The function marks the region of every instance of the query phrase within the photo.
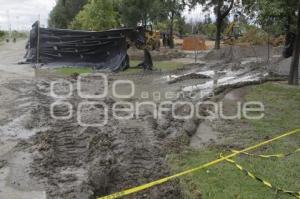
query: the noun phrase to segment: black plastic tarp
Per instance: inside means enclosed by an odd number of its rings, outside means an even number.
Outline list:
[[[122,70],[126,67],[127,51],[128,45],[126,39],[134,37],[137,38],[137,32],[133,29],[116,29],[100,32],[83,31],[59,29],[41,28],[40,29],[38,21],[32,27],[29,40],[27,46],[27,52],[25,56],[27,62],[32,63],[42,63],[50,65],[48,66],[55,65],[88,66],[94,66],[98,69],[103,69],[108,68],[114,71],[118,71]]]

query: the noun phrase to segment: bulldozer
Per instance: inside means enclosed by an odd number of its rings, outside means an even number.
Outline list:
[[[237,40],[242,36],[240,29],[239,16],[238,14],[235,14],[233,22],[230,23],[225,30],[224,35],[224,43],[226,44],[233,45],[236,41]]]
[[[161,41],[160,43],[161,36],[160,31],[153,30],[153,29],[152,25],[149,25],[145,26],[146,33],[145,31],[146,44],[150,50],[155,50],[159,51],[159,50],[161,46]]]

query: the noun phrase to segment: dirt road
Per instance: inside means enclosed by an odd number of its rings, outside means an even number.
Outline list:
[[[27,139],[31,136],[35,134],[35,129],[26,128],[25,124],[30,117],[30,112],[33,105],[32,94],[31,96],[34,86],[34,71],[30,65],[17,65],[17,62],[20,61],[24,54],[24,50],[25,41],[21,41],[14,44],[13,43],[5,44],[0,46],[0,128],[0,198],[20,199],[45,199],[46,197],[45,192],[41,186],[30,177],[30,165],[32,161],[32,154],[27,150],[22,150],[18,146],[21,140]]]

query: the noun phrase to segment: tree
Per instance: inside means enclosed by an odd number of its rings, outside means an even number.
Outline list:
[[[212,22],[212,20],[210,14],[209,13],[205,15],[204,24],[211,24]]]
[[[229,15],[230,12],[233,7],[234,3],[234,0],[230,0],[230,6],[228,7],[224,6],[224,0],[218,0],[217,2],[217,6],[215,7],[215,11],[217,16],[216,23],[217,29],[216,36],[215,49],[220,49],[221,40],[221,36],[222,26],[224,19],[226,19],[227,15]]]
[[[255,0],[253,3],[253,0],[244,0],[243,2],[245,9],[249,13],[256,13],[257,22],[263,27],[270,24],[277,24],[282,23],[281,28],[283,32],[285,26],[286,40],[288,40],[288,36],[290,32],[296,33],[296,38],[294,42],[293,56],[292,61],[290,66],[289,83],[291,85],[298,85],[299,67],[300,40],[300,4],[299,0]],[[297,21],[297,23],[294,22]]]
[[[87,0],[58,0],[56,5],[51,12],[49,18],[49,22],[48,20],[49,27],[56,28],[67,28],[71,22],[74,18],[79,12],[87,2]]]
[[[185,6],[185,1],[183,0],[163,0],[163,2],[164,12],[165,12],[168,19],[170,23],[169,26],[169,32],[171,40],[170,45],[171,48],[174,48],[174,41],[173,37],[174,27],[174,22],[176,17],[180,17],[181,12],[184,10]]]
[[[85,5],[83,9],[78,14],[72,22],[69,28],[76,29],[91,30],[96,31],[100,31],[113,28],[119,26],[118,13],[115,9],[114,5],[115,1],[109,0],[89,0],[88,4]]]
[[[163,8],[161,0],[122,0],[120,3],[120,10],[119,8],[122,23],[126,26],[129,27],[136,27],[138,23],[140,23],[144,26],[149,24],[149,22],[151,22],[155,21],[159,18],[161,17],[161,9]]]
[[[297,35],[295,41],[294,49],[293,53],[293,56],[290,68],[289,83],[291,85],[299,85],[299,62],[300,44],[300,3],[298,3],[297,8],[298,6],[298,11],[297,28]]]
[[[217,29],[216,34],[215,49],[220,49],[221,40],[222,28],[223,23],[227,16],[228,16],[234,5],[234,0],[190,0],[190,7],[192,8],[196,6],[198,4],[200,4],[204,6],[204,10],[209,10],[209,8],[213,7],[216,15],[216,25]]]
[[[0,30],[0,39],[1,39],[5,36],[5,32]]]
[[[182,38],[182,37],[185,33],[185,27],[186,23],[185,21],[185,17],[180,15],[181,16],[179,16],[176,18],[175,27],[179,33],[180,37]]]
[[[260,25],[262,29],[274,35],[280,35],[285,33],[285,28],[287,27],[289,33],[291,26],[290,26],[293,22],[293,18],[295,18],[295,6],[298,0],[243,0],[243,5],[245,9],[244,10],[247,14],[256,24]]]

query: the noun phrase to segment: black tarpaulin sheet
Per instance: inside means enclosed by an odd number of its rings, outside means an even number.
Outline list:
[[[117,29],[100,32],[95,32],[59,29],[40,28],[37,21],[32,27],[29,40],[27,46],[27,52],[25,56],[27,62],[34,63],[42,63],[50,65],[48,66],[55,65],[88,66],[94,66],[98,69],[103,69],[108,68],[114,71],[118,71],[123,70],[126,66],[127,44],[126,38],[135,31],[132,29]]]

